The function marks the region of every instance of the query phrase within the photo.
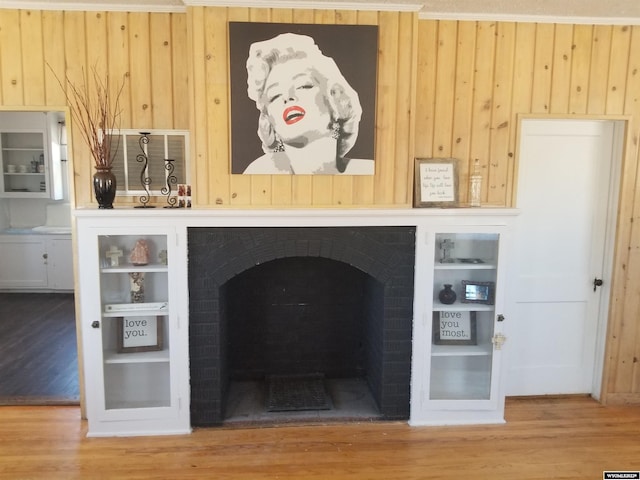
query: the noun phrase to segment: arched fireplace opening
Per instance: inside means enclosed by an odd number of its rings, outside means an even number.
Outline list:
[[[221,302],[226,334],[229,392],[224,411],[227,420],[247,418],[261,419],[270,418],[262,411],[279,412],[271,417],[280,420],[289,412],[324,410],[319,417],[325,419],[334,415],[344,418],[379,418],[378,399],[373,396],[368,373],[382,370],[381,356],[369,354],[381,349],[379,333],[384,309],[376,299],[383,299],[382,284],[367,274],[346,263],[320,257],[290,257],[270,261],[253,267],[233,277],[222,287]],[[289,391],[273,393],[273,381]],[[308,391],[310,379],[317,379],[316,390]]]
[[[247,399],[238,395],[247,393],[237,386],[268,380],[269,387],[259,387],[258,396],[282,390],[281,377],[305,376],[308,380],[303,389],[315,394],[318,377],[326,384],[338,380],[365,387],[370,407],[363,415],[390,420],[409,419],[414,260],[415,256],[415,227],[189,227],[188,232],[190,377],[191,389],[191,422],[193,426],[219,425]],[[329,404],[321,408],[334,409],[330,397]]]

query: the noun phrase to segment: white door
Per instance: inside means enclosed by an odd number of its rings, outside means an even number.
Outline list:
[[[602,304],[608,303],[611,241],[617,202],[613,200],[617,185],[617,169],[622,127],[618,122],[590,120],[531,120],[522,120],[518,177],[517,206],[521,212],[517,222],[515,244],[515,274],[511,294],[516,303],[510,326],[507,395],[530,395],[592,393],[597,397],[600,385],[603,338],[598,342],[599,322],[606,322],[606,312]],[[594,288],[594,279],[602,279],[604,285]]]

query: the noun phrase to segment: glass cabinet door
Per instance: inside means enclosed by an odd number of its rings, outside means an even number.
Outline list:
[[[0,134],[1,155],[3,172],[0,195],[4,196],[43,197],[48,197],[48,185],[46,157],[44,132],[4,132]]]
[[[168,268],[167,263],[167,235],[99,235],[101,313],[102,356],[104,379],[104,405],[106,410],[171,406],[171,384]]]
[[[492,392],[492,376],[494,357],[493,337],[496,314],[495,307],[498,251],[500,234],[495,233],[438,233],[435,237],[432,340],[429,400],[490,400]]]

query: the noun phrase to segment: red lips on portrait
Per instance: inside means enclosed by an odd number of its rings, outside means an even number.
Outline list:
[[[284,120],[287,125],[291,125],[301,120],[305,116],[306,112],[302,107],[296,106],[291,106],[284,110],[283,115]]]

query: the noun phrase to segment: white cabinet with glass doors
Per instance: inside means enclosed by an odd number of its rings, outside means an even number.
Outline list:
[[[423,225],[418,228],[416,252],[417,266],[415,308],[417,322],[414,331],[413,383],[411,425],[436,425],[504,422],[503,354],[507,346],[503,326],[508,320],[508,304],[505,297],[508,241],[512,217],[506,214],[489,217],[480,213],[476,215],[450,217],[446,225]]]
[[[0,177],[0,197],[11,198],[36,198],[61,199],[63,195],[59,136],[57,132],[60,127],[55,112],[0,112],[0,166],[2,170]]]
[[[182,311],[178,282],[180,265],[186,265],[185,249],[178,249],[178,244],[185,239],[177,230],[143,218],[123,217],[101,211],[99,215],[77,213],[81,295],[81,320],[88,429],[88,436],[171,434],[190,432],[188,390],[188,339],[186,314]]]

